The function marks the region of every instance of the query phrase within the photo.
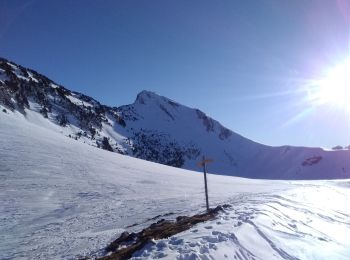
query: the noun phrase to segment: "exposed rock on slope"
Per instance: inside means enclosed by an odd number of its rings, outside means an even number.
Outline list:
[[[20,113],[30,121],[36,124],[62,133],[68,137],[104,149],[139,158],[172,166],[198,170],[196,163],[202,155],[213,158],[215,162],[210,167],[211,172],[219,174],[256,178],[283,179],[319,179],[350,178],[350,150],[325,151],[319,148],[311,148],[284,146],[280,147],[271,147],[256,143],[239,135],[228,129],[198,109],[189,108],[167,98],[148,91],[141,91],[133,104],[116,107],[107,106],[86,95],[65,88],[33,70],[25,68],[5,59],[0,59],[0,101],[1,111],[8,113]]]

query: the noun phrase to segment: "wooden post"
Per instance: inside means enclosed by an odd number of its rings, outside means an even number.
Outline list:
[[[203,167],[204,178],[205,190],[206,206],[208,212],[209,210],[209,205],[208,192],[207,179],[206,164],[211,162],[214,161],[210,159],[206,159],[205,156],[203,156],[202,161],[198,163],[198,166]]]
[[[205,158],[203,155],[203,163],[204,161],[203,166],[204,178],[205,188],[206,204],[207,211],[209,211],[209,205],[208,194],[207,181],[206,166]]]

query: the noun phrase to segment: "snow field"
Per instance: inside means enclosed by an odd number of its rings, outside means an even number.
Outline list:
[[[20,114],[0,113],[0,259],[68,259],[90,255],[101,255],[101,249],[114,239],[130,225],[137,224],[126,231],[138,231],[155,221],[150,219],[158,215],[173,213],[165,218],[172,219],[180,215],[191,215],[205,210],[203,174],[160,165],[105,151],[68,138],[44,125],[34,124],[23,118]],[[135,259],[166,257],[170,259],[231,259],[235,257],[250,259],[350,259],[350,210],[348,206],[350,197],[350,181],[286,181],[254,180],[208,174],[210,206],[227,203],[233,206],[220,215],[218,219],[204,223],[170,238],[156,241],[134,255]]]

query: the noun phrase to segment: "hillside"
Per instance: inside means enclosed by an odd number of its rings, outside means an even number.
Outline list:
[[[122,154],[163,164],[191,170],[199,170],[196,165],[199,159],[204,155],[211,158],[215,161],[211,166],[211,171],[216,174],[265,179],[335,179],[350,178],[350,150],[328,151],[318,148],[296,147],[291,146],[273,147],[260,144],[250,140],[226,128],[200,110],[187,107],[167,98],[148,91],[141,91],[133,104],[116,107],[105,106],[96,100],[83,94],[69,90],[36,72],[4,59],[0,59],[0,112],[10,116],[19,112],[27,121],[62,134],[69,138],[97,147]]]
[[[98,149],[67,137],[56,131],[55,124],[39,126],[32,118],[26,120],[20,112],[10,113],[0,113],[0,259],[69,259],[104,254],[103,248],[124,231],[138,231],[161,218],[174,219],[180,215],[189,215],[203,211],[205,207],[203,174],[153,163]],[[169,238],[152,242],[134,255],[134,259],[153,259],[163,257],[167,259],[323,259],[350,259],[350,211],[349,207],[350,189],[349,180],[335,181],[287,181],[255,180],[208,174],[210,206],[226,203],[232,206],[212,221],[197,225],[191,229]]]

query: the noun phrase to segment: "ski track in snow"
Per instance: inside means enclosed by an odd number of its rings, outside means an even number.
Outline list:
[[[300,191],[305,188],[300,188],[288,193],[284,196],[267,193],[239,196],[228,202],[233,206],[227,209],[215,220],[200,224],[190,230],[166,239],[158,240],[148,244],[144,249],[134,254],[133,259],[156,259],[165,257],[171,259],[349,259],[350,253],[350,211],[348,210],[344,213],[322,207],[318,208],[319,201],[311,202],[303,202],[298,199]],[[333,197],[343,201],[339,202],[345,207],[349,201],[349,190],[340,195],[330,187],[315,186],[307,188],[307,194],[314,195],[321,193],[326,193],[328,197]]]
[[[180,215],[191,215],[205,210],[203,179],[202,174],[156,164],[100,150],[65,137],[60,134],[28,122],[19,115],[0,113],[0,259],[70,259],[93,255],[101,255],[105,246],[120,235],[128,225],[127,231],[138,231],[155,221],[154,216],[175,213],[164,218],[172,219]],[[200,224],[191,229],[167,239],[156,241],[134,255],[135,259],[152,259],[164,257],[171,259],[350,259],[350,181],[285,181],[253,180],[208,174],[210,206],[226,203],[233,205],[214,220]]]

